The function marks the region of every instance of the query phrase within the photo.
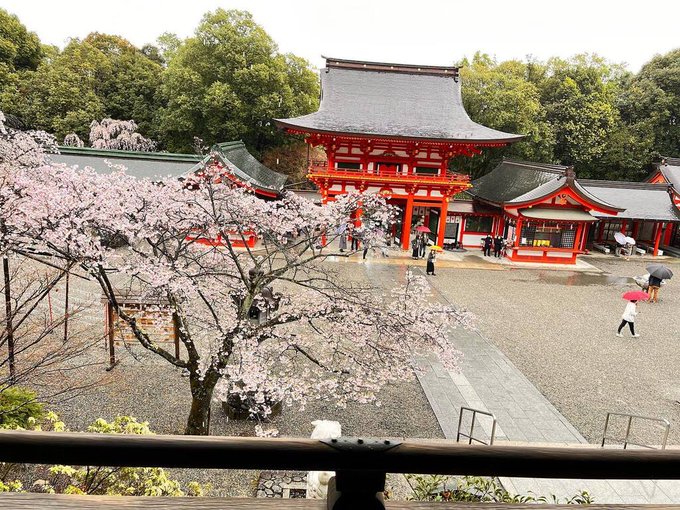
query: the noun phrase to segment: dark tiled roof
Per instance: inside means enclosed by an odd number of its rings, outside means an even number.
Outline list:
[[[290,119],[275,119],[279,126],[310,132],[335,132],[360,135],[471,142],[494,142],[509,143],[519,140],[523,136],[499,131],[472,122],[462,104],[460,81],[457,68],[418,66],[351,61],[328,58],[326,68],[321,71],[321,103],[318,112]]]
[[[124,166],[128,174],[138,178],[156,178],[170,176],[179,176],[187,172],[201,160],[203,156],[183,154],[140,152],[96,149],[80,147],[59,147],[60,154],[50,154],[49,157],[52,162],[72,166],[76,165],[81,168],[90,167],[99,173],[107,174],[113,171],[107,163]]]
[[[634,182],[615,181],[581,180],[580,184],[589,192],[602,200],[615,205],[626,210],[616,215],[616,218],[666,221],[680,221],[680,212],[674,205],[668,192],[669,186],[665,184],[657,184]],[[598,217],[610,217],[614,216],[593,211],[592,214]]]
[[[503,214],[501,209],[476,202],[464,200],[453,200],[449,202],[447,210],[454,213],[461,214],[467,214],[492,215]]]
[[[663,163],[659,164],[658,169],[660,170],[667,182],[671,183],[674,187],[676,191],[680,192],[680,158],[664,158],[665,164]]]
[[[240,179],[254,187],[269,191],[278,192],[282,190],[287,178],[285,175],[274,171],[265,166],[256,159],[253,155],[249,153],[242,141],[234,141],[217,144],[213,147],[213,151],[217,152],[225,161],[231,164],[236,176]]]
[[[473,187],[468,192],[475,197],[485,201],[497,204],[502,204],[532,193],[537,189],[544,186],[549,187],[557,186],[559,184],[558,178],[563,178],[568,167],[564,166],[505,159],[489,173],[472,182]]]

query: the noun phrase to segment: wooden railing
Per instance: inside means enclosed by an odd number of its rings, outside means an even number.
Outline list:
[[[201,498],[117,498],[58,496],[39,494],[0,494],[0,509],[44,508],[49,509],[118,508],[220,508],[225,509],[260,508],[294,509],[299,508],[343,510],[348,509],[385,509],[382,499],[386,473],[409,473],[550,478],[623,479],[680,479],[680,450],[629,450],[469,445],[451,444],[440,441],[399,441],[350,438],[331,440],[175,436],[150,436],[0,431],[0,462],[108,466],[145,466],[222,469],[256,469],[336,471],[336,476],[331,482],[328,502],[291,500],[248,499],[244,500]],[[434,503],[388,502],[387,509],[464,508],[458,505],[439,506]],[[483,505],[487,509],[506,508],[536,508],[516,505]],[[654,506],[629,506],[619,508],[658,508]],[[598,508],[611,508],[617,505],[606,505]]]

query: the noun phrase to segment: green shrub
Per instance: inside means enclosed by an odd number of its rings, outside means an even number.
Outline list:
[[[512,494],[505,489],[496,478],[468,476],[456,478],[440,475],[405,475],[412,489],[413,495],[412,499],[420,501],[447,501],[497,503],[552,503],[557,504],[562,503],[555,495],[545,496],[539,496],[532,493],[522,495]],[[593,504],[593,499],[586,490],[565,499],[564,504]]]
[[[0,429],[31,429],[46,416],[45,406],[36,400],[37,396],[34,391],[24,388],[15,386],[6,389],[0,392]]]

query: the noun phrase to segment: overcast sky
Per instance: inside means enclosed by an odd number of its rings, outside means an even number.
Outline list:
[[[191,35],[204,13],[217,7],[248,9],[279,45],[281,51],[305,57],[318,68],[323,65],[321,54],[338,58],[432,65],[449,65],[480,50],[501,59],[523,59],[528,55],[543,59],[553,56],[567,57],[580,52],[595,52],[614,62],[627,64],[630,70],[636,71],[653,56],[680,47],[680,34],[676,31],[680,18],[680,0],[615,1],[604,0],[337,0],[332,2],[324,0],[117,0],[113,1],[79,0],[0,0],[0,6],[17,15],[24,24],[45,42],[63,47],[69,37],[83,37],[93,31],[121,35],[137,46],[152,42],[163,32],[173,32],[182,37]]]

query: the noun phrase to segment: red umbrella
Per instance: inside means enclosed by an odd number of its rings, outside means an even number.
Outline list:
[[[431,233],[431,230],[427,227],[422,225],[417,227],[416,226],[416,231],[419,232]]]
[[[638,301],[640,300],[645,301],[649,299],[649,295],[643,291],[639,291],[635,290],[637,291],[629,291],[623,294],[623,299],[625,299],[629,301]]]

